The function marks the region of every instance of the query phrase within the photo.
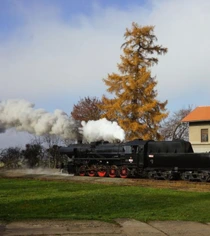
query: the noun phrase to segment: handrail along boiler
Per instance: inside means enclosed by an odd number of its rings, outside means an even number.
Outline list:
[[[137,177],[160,179],[178,179],[191,180],[210,181],[210,153],[194,153],[190,142],[182,140],[164,141],[158,141],[137,139],[132,141],[121,143],[96,142],[88,144],[73,144],[66,147],[60,147],[59,152],[67,155],[69,160],[67,167],[68,173],[72,173],[76,175],[85,176],[83,175],[106,177],[104,176],[125,178],[130,176]]]

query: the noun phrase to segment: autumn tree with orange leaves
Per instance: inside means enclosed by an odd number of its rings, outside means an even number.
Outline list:
[[[108,78],[103,80],[108,87],[107,91],[115,95],[111,100],[103,95],[101,109],[105,112],[103,116],[108,119],[117,121],[120,126],[126,131],[126,140],[131,140],[136,138],[160,140],[161,136],[158,131],[162,120],[167,117],[166,107],[167,101],[161,102],[157,100],[157,90],[154,89],[157,84],[156,78],[151,76],[150,68],[158,62],[157,54],[158,55],[166,54],[168,49],[154,43],[157,39],[153,32],[154,30],[154,26],[150,26],[140,27],[137,23],[133,23],[131,29],[127,29],[124,35],[125,39],[125,43],[122,44],[123,52],[124,53],[121,57],[121,63],[118,64],[119,74],[114,73],[108,74]]]

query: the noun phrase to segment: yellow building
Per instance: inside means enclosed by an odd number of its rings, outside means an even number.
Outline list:
[[[189,141],[191,142],[194,152],[210,152],[210,139],[209,135],[210,129],[210,106],[200,106],[196,108],[183,119],[182,118],[182,122],[189,122]]]

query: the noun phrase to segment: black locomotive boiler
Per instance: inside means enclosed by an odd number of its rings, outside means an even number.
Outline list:
[[[136,139],[132,141],[121,143],[96,142],[88,144],[73,144],[66,147],[60,147],[59,152],[68,156],[68,163],[67,167],[68,173],[70,173],[81,176],[95,176],[106,177],[104,176],[125,178],[128,177],[136,177],[160,179],[166,179],[170,180],[175,179],[210,181],[210,153],[194,153],[190,142],[182,140],[164,141],[157,141]]]

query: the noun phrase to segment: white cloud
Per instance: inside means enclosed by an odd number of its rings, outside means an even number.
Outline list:
[[[13,98],[26,99],[36,104],[40,104],[39,108],[57,110],[57,99],[62,104],[62,108],[69,114],[73,105],[81,98],[88,96],[96,96],[100,98],[105,92],[106,88],[102,80],[109,73],[116,72],[121,52],[120,47],[124,40],[123,36],[126,27],[130,28],[132,20],[142,25],[155,25],[155,33],[158,38],[158,42],[169,49],[168,55],[159,57],[159,64],[151,71],[157,76],[159,97],[161,101],[168,99],[168,106],[170,110],[182,108],[188,104],[197,105],[209,105],[208,95],[210,84],[210,69],[209,65],[210,57],[209,37],[210,33],[210,2],[206,0],[174,0],[152,0],[144,8],[133,5],[126,11],[113,8],[102,9],[95,4],[93,14],[88,17],[80,14],[73,23],[62,20],[61,11],[54,7],[38,6],[32,9],[18,8],[23,17],[25,24],[20,28],[5,42],[0,42],[0,76],[1,84],[0,88],[1,100]]]

